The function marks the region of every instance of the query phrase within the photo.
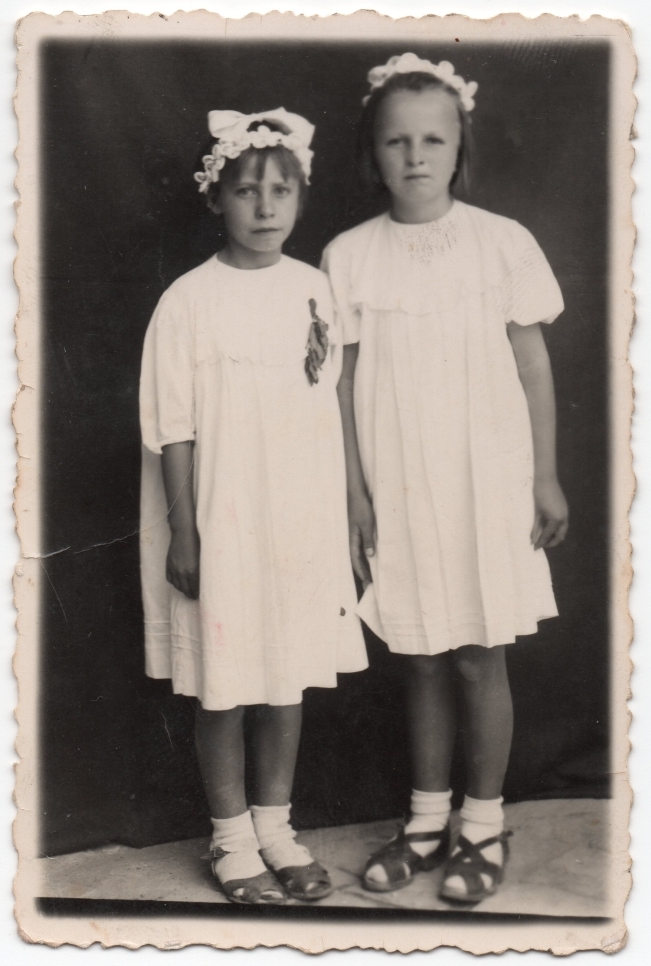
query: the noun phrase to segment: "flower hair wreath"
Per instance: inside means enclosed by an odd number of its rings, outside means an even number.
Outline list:
[[[443,61],[436,65],[426,60],[422,60],[412,53],[405,53],[390,58],[385,65],[375,67],[369,71],[367,78],[371,88],[371,93],[380,88],[395,74],[424,73],[434,76],[456,92],[464,109],[468,112],[472,111],[475,105],[474,96],[478,89],[478,84],[474,81],[466,83],[461,76],[455,74],[453,65],[447,61]],[[371,95],[364,97],[362,102],[365,106]]]
[[[216,141],[210,153],[202,158],[204,171],[194,172],[194,178],[199,184],[199,192],[206,193],[211,183],[219,182],[219,174],[228,159],[235,159],[250,147],[258,149],[282,146],[294,153],[309,185],[313,152],[309,147],[315,128],[304,117],[287,112],[283,107],[263,113],[244,115],[235,111],[211,111],[208,115],[208,128]],[[256,130],[249,130],[252,124],[268,120],[282,130],[272,130],[265,124],[260,124]]]

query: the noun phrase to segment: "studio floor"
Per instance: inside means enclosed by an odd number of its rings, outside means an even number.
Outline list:
[[[608,881],[609,801],[575,799],[528,802],[505,806],[507,827],[513,830],[510,859],[505,880],[497,894],[471,909],[481,912],[579,917],[610,915],[606,885]],[[202,858],[208,847],[207,839],[193,839],[137,849],[115,844],[88,851],[35,860],[42,877],[42,897],[223,903],[227,901],[212,879],[209,862]],[[373,894],[362,889],[359,876],[369,855],[392,836],[399,824],[394,820],[301,832],[297,838],[329,869],[336,891],[318,905],[427,910],[450,910],[450,906],[437,898],[441,871],[419,874],[408,887],[391,893]]]

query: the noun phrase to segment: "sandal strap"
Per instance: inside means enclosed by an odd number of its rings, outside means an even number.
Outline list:
[[[395,841],[399,839],[408,843],[415,842],[432,842],[442,839],[445,831],[445,826],[443,829],[435,831],[414,832],[410,833],[407,832],[403,829]]]
[[[480,852],[485,848],[497,843],[504,844],[503,839],[508,836],[503,832],[498,835],[487,838],[476,843],[472,842],[462,835],[458,836],[457,844],[461,849],[463,853],[472,857],[473,853],[478,851]]]
[[[508,847],[507,840],[513,833],[509,830],[475,843],[470,842],[465,836],[460,835],[457,841],[458,850],[451,856],[445,871],[444,881],[449,879],[456,875],[460,876],[468,885],[468,895],[473,895],[486,889],[485,885],[481,877],[482,873],[489,876],[495,884],[503,872],[504,866],[508,857]],[[501,844],[503,851],[503,860],[501,865],[489,860],[482,854],[482,850],[497,843]]]
[[[204,860],[217,861],[220,860],[230,853],[220,847],[216,847],[209,850],[209,851],[200,857]]]
[[[274,875],[270,871],[266,870],[253,877],[228,880],[220,883],[224,892],[229,899],[245,904],[282,904],[285,900],[284,890]],[[280,898],[271,901],[263,899],[264,893],[272,893]],[[235,892],[239,889],[243,889],[243,894],[235,897]]]
[[[397,835],[384,846],[371,856],[365,867],[365,874],[376,865],[380,865],[384,868],[389,883],[398,884],[405,882],[416,872],[424,868],[433,868],[432,862],[440,861],[441,854],[448,851],[450,835],[450,827],[448,823],[442,830],[416,833],[406,833],[403,827]],[[423,857],[411,847],[411,842],[438,842],[439,846],[426,856]],[[409,872],[406,880],[405,876],[405,865]]]
[[[274,871],[276,875],[281,874],[286,877],[293,876],[316,878],[329,879],[329,872],[316,860],[314,860],[306,865],[295,865],[282,867],[282,868]]]
[[[316,859],[307,865],[301,866],[296,865],[283,867],[274,871],[278,880],[294,898],[308,899],[313,897],[322,898],[332,890],[332,883],[328,872]]]

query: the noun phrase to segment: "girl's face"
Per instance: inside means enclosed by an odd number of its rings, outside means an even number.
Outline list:
[[[279,261],[283,244],[293,229],[297,217],[299,202],[299,184],[296,178],[285,179],[275,159],[269,156],[261,181],[257,178],[254,158],[249,158],[243,167],[237,180],[222,184],[217,202],[212,207],[215,212],[223,215],[228,235],[228,243],[220,255],[222,260],[236,268],[251,269],[267,267]]]
[[[375,124],[374,141],[375,156],[382,178],[392,197],[392,213],[397,221],[413,223],[432,221],[444,215],[451,205],[449,185],[456,169],[461,133],[461,128],[455,96],[442,89],[426,89],[422,91],[394,91],[380,104]]]

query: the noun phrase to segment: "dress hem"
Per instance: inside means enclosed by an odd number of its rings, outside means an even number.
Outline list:
[[[200,696],[196,693],[196,689],[192,688],[187,685],[175,687],[171,674],[157,673],[152,670],[146,670],[146,676],[154,680],[169,680],[172,685],[173,694],[199,700],[204,710],[209,711],[225,711],[244,706],[266,705],[274,707],[283,707],[303,703],[303,692],[309,688],[322,688],[332,690],[336,689],[338,685],[337,681],[331,684],[306,684],[300,690],[298,700],[290,700],[277,701],[265,699],[244,701],[215,706],[210,706],[202,701]],[[358,673],[358,671],[343,671],[335,673]]]
[[[542,614],[523,630],[508,632],[503,635],[496,635],[488,640],[469,640],[434,649],[418,646],[422,644],[427,645],[427,638],[421,635],[408,639],[404,637],[398,641],[394,636],[368,622],[365,618],[361,618],[366,625],[379,639],[385,643],[391,653],[401,654],[411,656],[433,656],[466,646],[479,646],[487,648],[510,645],[516,643],[518,638],[531,636],[537,634],[539,630],[538,626],[541,621],[555,618],[560,616],[556,613]],[[407,640],[413,641],[415,645],[408,646]],[[388,641],[386,636],[391,636],[392,640]]]

